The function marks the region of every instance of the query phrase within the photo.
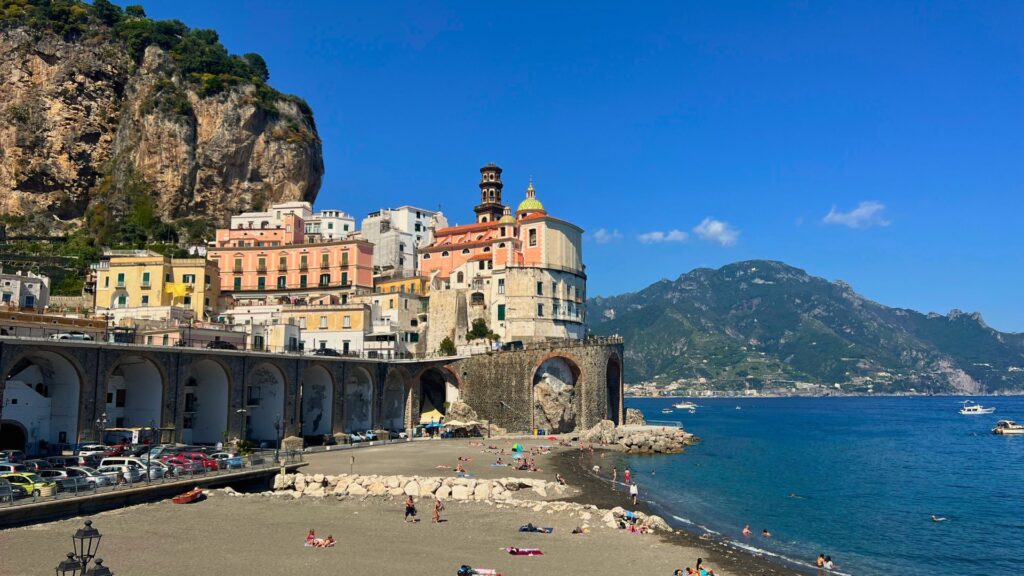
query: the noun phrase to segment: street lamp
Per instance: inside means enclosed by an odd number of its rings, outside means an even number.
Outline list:
[[[112,576],[112,572],[102,564],[102,559],[96,559],[93,567],[89,569],[89,564],[96,555],[102,536],[98,530],[92,527],[92,520],[86,520],[84,527],[76,531],[72,538],[73,542],[74,552],[68,553],[65,559],[58,564],[55,570],[56,576]]]
[[[242,437],[241,439],[243,443],[247,441],[247,432],[246,415],[248,410],[244,408],[236,409],[236,413],[239,414],[242,420],[241,429]]]
[[[100,436],[99,441],[105,443],[106,439],[103,437],[108,423],[109,422],[107,413],[103,412],[99,418],[97,418],[96,423],[98,428],[100,432]]]
[[[283,429],[283,423],[280,414],[278,414],[275,419],[274,425],[276,433],[276,438],[275,461],[280,462],[279,454],[281,445],[281,437]]]

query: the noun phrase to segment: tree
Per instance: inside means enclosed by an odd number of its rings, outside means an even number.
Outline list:
[[[113,4],[108,0],[93,0],[90,9],[94,17],[108,26],[112,26],[119,22],[122,16],[121,8]]]
[[[143,7],[140,5],[130,5],[125,7],[124,13],[128,16],[138,18],[145,18],[146,14]]]
[[[441,342],[439,348],[439,353],[445,356],[453,356],[457,354],[457,351],[454,343],[450,337],[445,337]]]
[[[262,81],[266,82],[269,78],[269,69],[263,57],[256,53],[247,53],[242,56],[242,58],[245,62]]]

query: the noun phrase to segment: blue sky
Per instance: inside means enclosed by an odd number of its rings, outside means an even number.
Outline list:
[[[494,161],[505,169],[505,202],[519,202],[530,176],[549,212],[583,226],[590,295],[618,294],[697,268],[752,258],[778,259],[827,278],[845,280],[863,295],[885,304],[943,313],[954,307],[981,312],[992,327],[1023,332],[1021,227],[1024,199],[1024,4],[1009,2],[965,3],[925,2],[629,3],[565,2],[467,3],[195,1],[144,1],[149,16],[180,19],[193,28],[214,28],[232,53],[259,52],[268,61],[274,87],[304,97],[312,106],[323,143],[326,174],[316,206],[342,209],[358,216],[382,207],[409,204],[443,209],[453,224],[471,222],[479,166]]]

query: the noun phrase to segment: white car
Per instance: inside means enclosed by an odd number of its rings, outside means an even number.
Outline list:
[[[111,477],[98,473],[95,469],[88,467],[70,467],[66,470],[76,470],[91,484],[96,487],[110,485],[114,483]]]
[[[102,444],[84,444],[79,450],[77,455],[85,457],[92,456],[102,456],[111,449],[107,446]]]
[[[99,474],[107,477],[111,480],[113,484],[118,484],[124,482],[122,466],[112,465],[114,466],[101,466],[95,471]],[[142,475],[137,468],[130,466],[128,468],[128,479],[130,483],[138,482],[142,479]]]
[[[49,340],[66,340],[89,341],[95,340],[91,335],[82,332],[72,331],[73,332],[56,333],[49,336]]]
[[[365,437],[358,433],[354,432],[349,434],[350,439],[352,443],[361,442],[365,441],[366,439]]]

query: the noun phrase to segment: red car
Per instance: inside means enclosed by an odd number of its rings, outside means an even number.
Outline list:
[[[186,474],[193,474],[205,472],[205,469],[201,463],[176,455],[167,455],[159,458],[159,460],[176,469],[175,475]]]
[[[205,454],[200,452],[183,452],[178,454],[178,456],[193,462],[200,463],[204,469],[211,471],[215,471],[219,469],[219,463]]]

